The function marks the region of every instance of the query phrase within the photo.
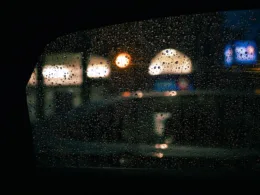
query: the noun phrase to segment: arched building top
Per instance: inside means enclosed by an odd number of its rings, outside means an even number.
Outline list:
[[[192,63],[189,57],[182,53],[182,52],[169,48],[171,49],[166,49],[161,51],[152,59],[148,70],[150,75],[154,75],[173,74],[188,74],[192,72]]]

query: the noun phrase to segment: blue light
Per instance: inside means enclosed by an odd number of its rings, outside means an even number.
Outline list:
[[[154,86],[154,90],[157,91],[161,92],[166,91],[178,90],[177,89],[177,87],[175,81],[169,80],[160,80],[156,82]]]
[[[235,41],[232,45],[230,44],[226,45],[225,49],[224,50],[224,63],[226,67],[230,67],[233,65],[249,65],[256,64],[257,62],[257,46],[255,42],[253,41]]]
[[[159,79],[161,80],[157,80],[154,84],[154,89],[152,89],[159,92],[170,91],[175,91],[186,90],[190,91],[194,90],[194,87],[190,79],[189,78],[189,83],[186,89],[182,89],[177,83],[178,83],[177,79],[168,79],[170,80],[164,79]]]
[[[234,56],[233,52],[234,53],[231,45],[229,44],[225,47],[224,52],[225,59],[224,57],[224,63],[226,67],[230,67],[233,63],[234,59],[233,55]]]
[[[236,41],[234,44],[234,59],[238,64],[245,65],[255,64],[257,61],[257,47],[255,42],[251,41]]]

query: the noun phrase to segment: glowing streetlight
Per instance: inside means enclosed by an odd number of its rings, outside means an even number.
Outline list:
[[[130,64],[131,60],[131,56],[129,54],[125,53],[121,53],[119,54],[118,54],[115,60],[115,64],[120,68],[125,68]]]

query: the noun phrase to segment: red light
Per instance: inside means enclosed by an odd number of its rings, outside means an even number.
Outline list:
[[[123,92],[122,95],[124,97],[130,97],[131,95],[131,93],[127,91],[125,92]]]
[[[185,90],[188,89],[189,85],[189,80],[187,78],[183,78],[183,77],[178,80],[178,85],[181,90]]]

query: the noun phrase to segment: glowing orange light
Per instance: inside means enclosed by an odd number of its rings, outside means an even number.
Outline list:
[[[122,95],[124,97],[130,97],[131,95],[131,93],[127,91],[125,92],[123,92]]]
[[[125,53],[121,53],[118,55],[117,56],[115,60],[115,64],[120,68],[125,68],[130,64],[131,60],[131,56],[129,54]]]
[[[260,89],[256,89],[255,92],[256,94],[260,95]]]

